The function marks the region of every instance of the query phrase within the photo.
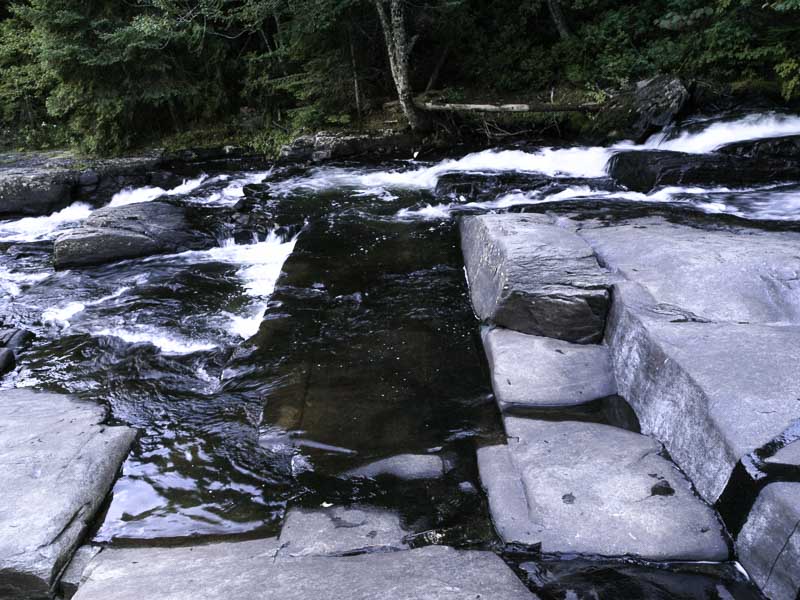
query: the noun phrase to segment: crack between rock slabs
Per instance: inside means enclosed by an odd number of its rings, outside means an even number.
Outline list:
[[[778,553],[775,559],[772,564],[770,569],[766,580],[764,586],[766,588],[772,576],[774,570],[777,564],[793,537],[800,527],[800,520],[798,520],[794,527],[792,531],[787,538],[781,549]]]
[[[50,541],[38,546],[37,551],[48,546],[52,546],[57,543],[62,536],[66,533],[79,518],[83,514],[84,510],[90,506],[90,502],[85,502],[78,507],[66,523],[61,529]]]

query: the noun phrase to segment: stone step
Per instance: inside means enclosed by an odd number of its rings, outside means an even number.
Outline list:
[[[484,447],[478,453],[480,477],[488,495],[493,521],[500,537],[506,544],[541,545],[542,552],[594,555],[613,557],[629,556],[658,561],[700,560],[719,561],[728,559],[729,550],[722,527],[714,511],[694,494],[690,482],[673,464],[662,456],[662,446],[651,438],[606,425],[574,422],[551,422],[505,416],[508,445]]]
[[[288,511],[279,537],[280,555],[294,557],[349,554],[357,552],[397,550],[408,549],[408,545],[404,542],[404,538],[411,533],[403,527],[399,515],[393,512],[372,507],[333,507],[314,509],[293,508]]]
[[[0,470],[3,474],[3,485],[0,489],[0,597],[21,600],[47,597],[104,500],[135,437],[135,431],[125,427],[110,427],[102,424],[106,416],[104,408],[66,396],[19,389],[0,391]]]
[[[578,343],[596,343],[602,339],[610,299],[609,290],[612,280],[599,265],[590,246],[575,233],[555,225],[543,216],[521,214],[472,216],[462,219],[460,226],[462,247],[473,307],[479,318],[516,331]]]
[[[512,408],[575,405],[614,395],[617,391],[610,354],[607,347],[596,345],[581,345],[543,337],[529,335],[501,328],[485,328],[482,337],[491,373],[494,394],[501,411]]]
[[[343,557],[312,556],[297,558],[279,556],[280,543],[274,539],[178,548],[148,548],[104,550],[91,561],[74,600],[134,600],[162,598],[173,600],[216,600],[223,598],[257,600],[399,600],[474,600],[478,598],[497,600],[536,599],[496,554],[477,551],[460,551],[444,546],[434,546],[413,550],[365,554]]]

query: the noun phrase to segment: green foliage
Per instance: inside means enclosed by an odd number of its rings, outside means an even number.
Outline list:
[[[40,146],[70,143],[94,154],[110,154],[192,130],[207,131],[223,122],[241,121],[234,129],[260,147],[270,149],[297,132],[381,121],[370,115],[395,94],[373,0],[34,0],[13,0],[0,10],[0,129],[14,132],[21,145]],[[601,99],[606,91],[664,71],[719,81],[771,79],[779,83],[786,99],[800,94],[800,0],[560,0],[571,35],[561,39],[545,0],[407,0],[407,27],[412,40],[411,75],[413,87],[420,92],[429,85],[467,100],[477,92],[486,98],[524,96],[566,85]]]

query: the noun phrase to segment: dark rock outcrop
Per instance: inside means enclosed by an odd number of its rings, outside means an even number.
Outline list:
[[[763,139],[752,140],[737,142],[720,147],[717,151],[721,153],[747,158],[762,159],[786,159],[794,161],[800,161],[800,136],[796,135]]]
[[[689,91],[680,79],[669,76],[659,76],[648,80],[639,82],[633,90],[623,92],[610,100],[603,108],[593,128],[596,133],[608,139],[631,139],[637,142],[643,142],[647,137],[673,122],[682,112],[690,97]]]
[[[617,182],[631,190],[646,193],[659,187],[677,185],[690,185],[743,187],[779,181],[792,181],[800,178],[800,163],[773,159],[752,160],[729,154],[692,154],[669,151],[626,151],[615,154],[610,160],[607,169],[609,173]]]
[[[65,233],[56,239],[54,247],[54,263],[56,268],[78,267],[102,264],[119,260],[207,247],[214,243],[214,239],[208,234],[195,230],[184,207],[165,202],[154,201],[117,207],[108,207],[97,210],[78,228]]]

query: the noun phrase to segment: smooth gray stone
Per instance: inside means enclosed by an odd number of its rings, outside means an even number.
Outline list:
[[[726,561],[729,554],[721,523],[712,509],[695,496],[690,483],[674,465],[660,455],[662,446],[653,439],[621,429],[595,423],[553,422],[504,417],[509,445],[497,447],[479,450],[479,467],[482,481],[488,492],[492,516],[499,534],[506,543],[540,544],[544,553],[573,553],[614,557],[629,555],[657,561],[680,560]]]
[[[105,408],[94,404],[78,401],[68,396],[20,390],[0,390],[0,471],[3,475],[3,485],[0,489],[0,597],[39,598],[55,586],[58,575],[71,556],[105,498],[135,437],[135,431],[125,427],[110,427],[100,424],[105,418]]]
[[[473,307],[479,318],[516,331],[579,343],[594,343],[602,339],[609,299],[610,278],[598,264],[592,249],[575,233],[546,222],[542,216],[506,214],[462,218],[460,226],[462,248]]]
[[[436,479],[444,476],[444,462],[440,456],[433,454],[424,455],[402,454],[373,462],[347,472],[346,476],[371,478],[382,476],[391,476],[406,480],[431,479]]]
[[[436,546],[407,551],[375,553],[346,557],[277,558],[278,542],[273,539],[182,548],[159,548],[104,550],[95,558],[87,571],[87,578],[74,598],[78,600],[132,600],[153,599],[186,600],[217,600],[221,598],[256,600],[466,600],[481,598],[496,600],[522,600],[535,598],[497,555],[488,552],[458,551],[448,547]]]
[[[59,587],[61,595],[65,600],[69,600],[73,597],[82,581],[84,572],[92,560],[102,549],[98,546],[84,545],[79,547],[73,556],[71,561],[64,571],[60,578]]]
[[[186,211],[183,207],[160,201],[153,201],[114,207],[106,207],[93,212],[80,227],[64,233],[54,241],[54,264],[56,268],[78,267],[95,265],[156,254],[203,248],[215,242],[210,236],[196,231],[188,220]]]
[[[616,394],[617,390],[608,348],[597,345],[581,345],[553,339],[529,335],[501,328],[487,329],[483,333],[483,342],[492,376],[492,384],[496,400],[502,409],[518,406],[542,406],[575,405]]]
[[[751,324],[692,322],[681,309],[657,303],[638,284],[626,283],[614,287],[614,303],[609,320],[607,342],[612,352],[619,392],[631,405],[639,418],[643,433],[653,435],[662,441],[675,461],[691,479],[702,497],[712,503],[719,498],[735,466],[741,458],[781,435],[800,414],[800,326],[778,326]]]
[[[579,234],[589,242],[599,258],[606,267],[643,286],[658,303],[676,306],[702,320],[757,323],[800,324],[800,253],[796,250],[800,245],[800,233],[736,229],[712,231],[667,222],[658,218],[636,220],[632,222],[608,227],[584,227]]]
[[[796,600],[800,594],[800,483],[773,483],[768,485],[761,491],[739,536],[736,545],[742,564],[767,597],[773,600]]]
[[[72,189],[77,183],[77,174],[70,171],[61,172],[28,174],[0,174],[0,215],[45,215],[64,207],[70,203]]]
[[[765,462],[772,463],[789,465],[800,466],[800,439],[783,447],[771,457],[767,458]]]
[[[281,556],[338,555],[360,551],[370,551],[392,549],[408,549],[402,538],[411,533],[402,527],[398,513],[369,507],[332,507],[312,510],[295,508],[288,511],[279,538]]]

